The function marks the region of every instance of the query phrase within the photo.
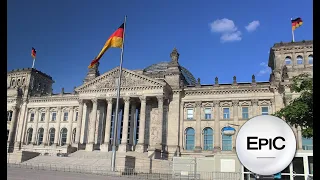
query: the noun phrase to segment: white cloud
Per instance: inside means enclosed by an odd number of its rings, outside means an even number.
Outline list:
[[[262,69],[259,71],[257,75],[260,76],[267,74],[270,74],[271,73],[271,69],[269,68],[267,63],[263,62],[261,62],[260,65]]]
[[[241,32],[239,31],[235,31],[237,32],[227,33],[223,34],[220,38],[221,42],[225,42],[240,41],[242,39],[241,34]]]
[[[218,19],[208,25],[210,25],[211,32],[217,33],[221,33],[221,37],[220,38],[221,42],[226,42],[239,41],[242,39],[241,34],[241,33],[238,29],[233,21],[229,19],[225,18],[222,19]]]
[[[251,22],[245,27],[248,32],[252,32],[256,30],[260,24],[260,22],[256,20]]]

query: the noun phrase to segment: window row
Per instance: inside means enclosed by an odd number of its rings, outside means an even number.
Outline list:
[[[45,117],[46,113],[44,112],[40,112],[39,115],[39,121],[45,121]],[[57,117],[57,112],[52,112],[50,113],[51,117],[51,121],[56,121]],[[62,121],[68,121],[69,113],[67,112],[63,112],[63,116]],[[34,121],[35,117],[35,113],[33,112],[31,112],[29,117],[29,121],[32,122]],[[74,121],[77,121],[78,117],[78,112],[75,112],[75,117]]]
[[[67,134],[68,130],[66,128],[62,128],[60,132],[58,144],[59,145],[61,146],[66,145],[67,139]],[[36,145],[40,145],[43,144],[44,133],[44,129],[43,128],[39,128],[35,138],[36,138],[35,143]],[[55,139],[55,135],[56,131],[55,128],[51,128],[49,131],[47,138],[46,136],[48,144],[50,145],[54,144]],[[33,129],[34,128],[29,128],[27,132],[26,141],[25,141],[27,145],[32,143]],[[74,144],[75,140],[76,132],[76,128],[74,128],[72,132],[72,141]]]
[[[15,86],[20,86],[25,84],[25,78],[22,78],[22,81],[21,78],[16,79],[18,80],[14,79],[12,79],[11,82],[10,86],[14,87]]]
[[[206,151],[210,151],[213,150],[214,146],[214,132],[212,128],[208,127],[207,127],[203,129],[202,136],[202,150]],[[190,127],[185,130],[185,150],[194,150],[195,146],[195,130],[192,128]],[[221,150],[224,151],[232,151],[232,136],[222,135],[222,143]]]
[[[7,121],[11,121],[12,119],[13,111],[7,111]]]
[[[296,64],[300,65],[304,64],[304,60],[302,56],[300,55],[298,55],[296,59]],[[285,59],[285,63],[286,65],[290,65],[292,64],[292,60],[290,56],[287,56]],[[308,64],[313,64],[313,55],[309,55],[308,58]]]
[[[204,111],[204,118],[207,120],[213,119],[213,113],[211,108],[205,108]],[[242,119],[249,119],[249,107],[241,107]],[[223,119],[230,119],[230,108],[226,107],[224,108],[223,109]],[[187,119],[191,120],[194,119],[194,109],[190,109],[192,108],[188,109],[187,110]],[[269,113],[269,107],[264,106],[266,107],[261,107],[261,115],[268,115]]]

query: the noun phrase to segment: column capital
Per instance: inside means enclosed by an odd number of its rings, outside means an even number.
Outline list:
[[[258,103],[258,99],[252,99],[251,101],[253,105],[257,105]]]
[[[130,97],[123,97],[123,99],[125,103],[129,103],[130,101]]]
[[[47,107],[45,108],[46,112],[50,111],[50,107]]]
[[[219,100],[214,100],[213,103],[214,106],[217,105],[219,106],[220,102]]]
[[[143,102],[141,101],[146,101],[146,96],[139,96],[140,101]]]
[[[158,101],[159,102],[163,102],[164,98],[164,96],[163,95],[160,95],[156,96],[156,97]]]
[[[83,105],[84,103],[84,99],[78,99],[79,105]]]
[[[233,106],[238,106],[239,104],[239,100],[233,100],[232,102]]]
[[[34,108],[36,112],[37,111],[39,110],[39,107],[36,107]]]
[[[201,107],[202,105],[202,101],[196,101],[195,104],[196,107]]]
[[[275,99],[274,98],[270,99],[271,106],[272,105],[275,103]]]
[[[74,106],[70,106],[69,109],[70,110],[74,110],[75,107]]]
[[[112,97],[108,97],[107,99],[106,97],[106,100],[108,104],[112,104],[113,102],[113,98]]]
[[[12,111],[16,111],[18,108],[16,106],[12,106],[11,109]]]
[[[95,104],[98,102],[98,98],[95,98],[91,99],[92,103]]]
[[[61,111],[62,109],[61,105],[60,107],[59,105],[57,108],[58,111]]]

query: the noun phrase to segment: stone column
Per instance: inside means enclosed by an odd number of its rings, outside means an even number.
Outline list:
[[[156,147],[162,149],[162,138],[163,126],[162,128],[163,124],[163,103],[164,99],[163,98],[165,97],[161,96],[157,96],[158,104],[158,117],[159,129],[159,133],[158,142],[155,144],[159,145]]]
[[[195,117],[196,121],[195,138],[195,147],[194,151],[197,152],[201,152],[202,150],[201,146],[201,142],[202,136],[201,138],[202,133],[201,124],[201,109],[202,103],[201,101],[197,101],[196,103],[195,101]]]
[[[71,144],[72,129],[73,116],[74,112],[74,108],[73,106],[71,107],[70,108],[68,119],[68,125],[67,138],[66,143],[67,145],[71,145],[72,143]]]
[[[272,98],[271,100],[270,98],[271,108],[272,106],[272,111],[270,112],[275,113],[276,112],[275,101],[276,100]]]
[[[239,118],[238,120],[239,116],[238,118],[239,114],[238,116],[239,101],[238,100],[234,100],[233,102],[232,100],[233,106],[233,117],[234,123],[235,125],[239,125]],[[236,126],[234,127],[236,131],[232,138],[232,143],[233,149],[235,152],[236,148],[236,137],[239,130],[239,126]]]
[[[18,119],[17,133],[16,132],[17,136],[15,142],[15,150],[19,150],[21,145],[21,142],[23,142],[23,136],[24,138],[23,131],[24,123],[25,125],[27,120],[26,117],[28,113],[27,112],[27,107],[28,101],[29,100],[25,99],[24,98],[22,108],[20,112],[20,117]]]
[[[80,99],[78,100],[79,104],[78,117],[77,122],[76,133],[75,142],[76,146],[78,146],[80,142],[81,128],[82,124],[83,110],[83,103],[84,105],[83,99]]]
[[[12,116],[10,128],[9,134],[9,138],[8,141],[10,146],[13,142],[14,144],[14,138],[13,140],[15,132],[15,128],[17,120],[17,112],[18,108],[15,106],[13,106],[12,109]]]
[[[136,118],[135,120],[136,107],[136,103],[132,101],[131,108],[130,126],[130,130],[129,145],[131,146],[135,145],[135,144],[134,135],[135,137],[134,131],[136,127],[135,125],[136,121],[135,123]]]
[[[252,102],[252,117],[258,116],[260,114],[257,113],[258,109],[258,100],[257,99],[253,99]]]
[[[297,140],[298,144],[297,150],[302,150],[303,149],[302,144],[302,135],[301,128],[299,125],[297,128],[297,137],[296,142]]]
[[[108,152],[109,150],[110,142],[109,144],[110,140],[110,134],[111,126],[112,114],[112,110],[113,100],[112,98],[108,98],[107,100],[106,98],[107,103],[107,107],[106,120],[104,140],[104,144],[100,146],[101,151]]]
[[[37,108],[35,108],[35,115],[33,124],[34,124],[33,128],[33,132],[32,137],[31,144],[35,144],[36,142],[37,130],[39,115],[39,109]]]
[[[48,143],[49,133],[48,135],[49,129],[49,123],[50,113],[50,109],[48,106],[46,109],[45,119],[44,134],[43,141],[43,145],[47,145]]]
[[[144,151],[145,153],[145,146],[144,142],[145,138],[145,128],[146,112],[146,97],[144,96],[140,96],[141,105],[140,110],[140,118],[138,138],[138,145],[137,143],[135,151],[143,153]]]
[[[216,107],[214,107],[216,114],[215,112],[214,127],[214,152],[220,152],[221,150],[221,136],[220,119],[220,102],[218,101],[214,101],[214,106]]]
[[[56,108],[58,109],[57,116],[57,121],[55,131],[54,146],[57,146],[59,143],[58,144],[59,140],[60,128],[60,124],[62,113],[62,108],[60,107]]]
[[[97,100],[96,98],[91,100],[93,104],[92,112],[89,124],[89,131],[88,144],[86,144],[86,151],[92,151],[94,150],[94,146],[95,136],[94,138],[95,133],[95,129],[96,125],[95,127],[96,122],[97,114],[98,98]]]
[[[124,152],[125,152],[129,149],[128,146],[127,140],[128,138],[128,129],[129,115],[130,101],[130,97],[124,97],[123,99],[125,103],[124,108],[123,126],[122,131],[122,136],[121,143],[119,147],[119,151]]]

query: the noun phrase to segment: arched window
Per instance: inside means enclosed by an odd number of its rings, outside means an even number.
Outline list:
[[[27,135],[26,144],[30,144],[32,140],[33,128],[29,128],[27,132]]]
[[[313,55],[309,55],[308,58],[308,62],[309,64],[313,64]]]
[[[9,134],[9,130],[7,130],[7,140],[8,142]]]
[[[54,143],[55,135],[55,129],[53,128],[52,127],[49,131],[49,145],[52,145]]]
[[[224,135],[222,135],[222,151],[232,151],[232,136]]]
[[[15,80],[14,78],[11,82],[11,86],[15,86]]]
[[[22,81],[22,85],[26,84],[25,83],[25,78],[23,78]]]
[[[303,138],[302,136],[302,146],[303,150],[313,150],[313,138]]]
[[[76,132],[76,128],[74,128],[72,134],[72,142],[75,143]]]
[[[60,132],[60,146],[62,146],[66,144],[67,136],[67,129],[66,128],[62,128]]]
[[[212,128],[207,127],[203,129],[203,150],[213,150],[213,132]]]
[[[299,55],[298,57],[297,55],[297,60],[296,60],[298,65],[302,65],[303,63],[303,57]]]
[[[195,138],[195,133],[194,129],[189,127],[190,128],[187,128],[185,132],[186,136],[186,144],[185,149],[188,150],[193,150],[195,145],[195,141],[194,136]]]
[[[291,65],[292,63],[291,57],[287,56],[285,59],[285,65]]]
[[[37,145],[39,145],[43,143],[43,141],[44,129],[43,128],[39,128],[38,133],[37,141]]]
[[[7,111],[7,121],[11,121],[12,119],[12,117],[13,111]]]
[[[18,87],[20,85],[20,81],[22,80],[18,79],[17,82]]]

